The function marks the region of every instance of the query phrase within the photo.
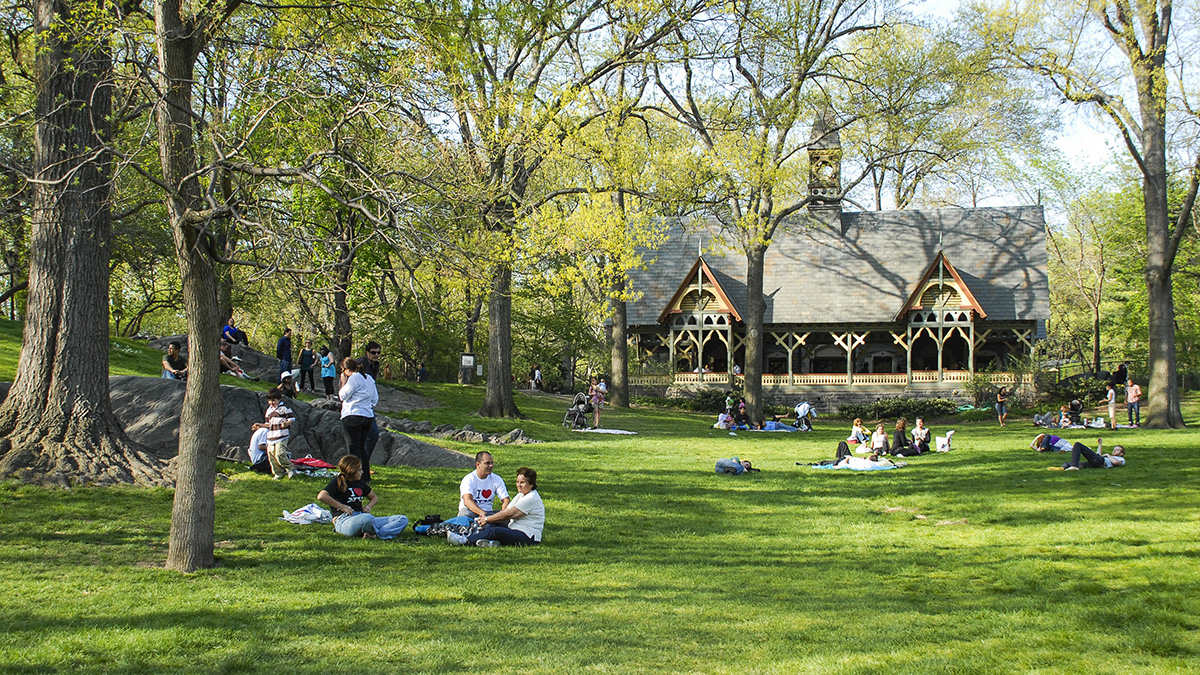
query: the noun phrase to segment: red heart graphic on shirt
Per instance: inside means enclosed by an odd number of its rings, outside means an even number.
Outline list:
[[[486,499],[486,498],[490,498],[492,495],[492,490],[488,489],[486,489],[481,491],[481,496]]]

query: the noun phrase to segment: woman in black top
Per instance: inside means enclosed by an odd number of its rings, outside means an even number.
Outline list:
[[[920,453],[912,448],[912,443],[907,434],[906,428],[907,424],[906,419],[902,417],[897,421],[893,438],[891,449],[892,454],[900,456],[906,456]]]
[[[331,481],[318,495],[318,500],[331,507],[334,513],[333,523],[335,531],[346,536],[356,537],[390,539],[404,530],[408,523],[407,517],[402,515],[379,517],[373,515],[372,510],[379,499],[367,482],[362,480],[362,461],[352,454],[341,458],[338,464],[340,475]]]

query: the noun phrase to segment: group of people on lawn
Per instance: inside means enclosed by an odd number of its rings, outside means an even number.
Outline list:
[[[482,451],[475,456],[475,469],[464,477],[460,484],[460,502],[457,515],[471,519],[470,534],[465,535],[452,531],[446,531],[447,540],[454,545],[474,545],[482,547],[535,545],[541,542],[545,519],[544,505],[537,489],[537,472],[529,467],[520,467],[516,473],[517,496],[511,498],[502,478],[493,472],[494,460],[490,452]],[[318,493],[318,500],[331,508],[334,513],[333,525],[336,532],[345,536],[369,538],[389,538],[405,528],[409,519],[403,515],[380,517],[372,512],[379,498],[364,478],[361,461],[353,455],[346,455],[338,462],[339,475]],[[498,499],[501,508],[494,508]]]

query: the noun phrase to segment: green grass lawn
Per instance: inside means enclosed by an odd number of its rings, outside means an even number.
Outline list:
[[[861,474],[815,470],[795,464],[829,457],[847,429],[823,418],[811,435],[711,431],[707,417],[667,410],[604,411],[604,425],[638,431],[635,437],[569,433],[559,426],[566,405],[554,398],[518,396],[518,406],[533,419],[515,423],[545,443],[495,449],[497,470],[511,486],[517,467],[536,467],[548,514],[544,546],[528,549],[461,549],[428,538],[415,543],[350,540],[323,526],[293,526],[276,517],[313,500],[324,482],[311,479],[275,482],[223,463],[231,478],[217,487],[218,567],[186,576],[163,570],[172,493],[162,489],[44,489],[0,483],[0,673],[82,672],[455,673],[1151,673],[1200,672],[1200,469],[1192,458],[1197,432],[1125,431],[1104,439],[1128,445],[1129,465],[1114,470],[1046,471],[1064,458],[1030,452],[1031,425],[958,424],[954,453],[916,458],[902,470]],[[461,470],[378,467],[379,514],[453,514]],[[478,387],[421,386],[445,405],[406,416],[506,432],[514,423],[469,417],[483,396]],[[713,461],[733,454],[753,460],[763,473],[737,477],[714,475]],[[1196,423],[1200,406],[1190,399],[1185,417]]]

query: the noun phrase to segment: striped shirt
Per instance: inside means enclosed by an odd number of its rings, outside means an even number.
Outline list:
[[[268,432],[267,443],[279,443],[289,438],[289,429],[294,418],[292,411],[281,402],[268,408],[265,415]]]

